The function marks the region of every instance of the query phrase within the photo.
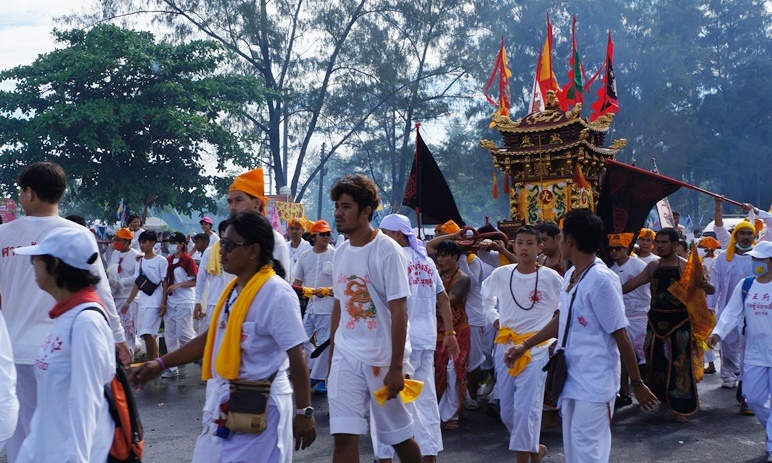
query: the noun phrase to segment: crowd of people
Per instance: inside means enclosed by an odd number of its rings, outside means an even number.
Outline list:
[[[772,389],[772,324],[769,319],[772,300],[772,215],[746,204],[747,219],[728,231],[723,225],[722,200],[716,201],[714,234],[688,244],[679,228],[605,234],[602,221],[588,209],[573,209],[557,222],[524,225],[508,238],[489,224],[471,232],[493,237],[477,241],[452,220],[437,226],[434,237],[424,241],[403,214],[388,214],[375,229],[371,221],[380,201],[374,181],[359,174],[337,180],[330,191],[338,239],[334,244],[329,222],[290,219],[287,239],[265,218],[266,202],[261,168],[237,176],[227,193],[230,218],[217,225],[203,216],[199,235],[143,230],[141,217],[133,216],[116,232],[104,265],[93,235],[76,223],[59,217],[58,203],[66,187],[66,175],[58,165],[42,161],[24,168],[18,180],[24,217],[0,226],[0,293],[0,445],[7,449],[9,462],[106,461],[115,428],[102,390],[114,377],[116,361],[128,367],[142,349],[148,360],[131,366],[130,377],[137,384],[174,379],[185,365],[199,361],[207,392],[193,462],[290,462],[294,451],[311,446],[317,436],[311,394],[327,395],[335,463],[359,462],[359,438],[370,433],[377,462],[433,463],[443,450],[442,434],[463,428],[462,415],[479,410],[483,400],[509,431],[508,447],[518,463],[540,462],[549,451],[539,440],[543,425],[559,416],[567,462],[609,461],[613,411],[637,402],[644,411],[660,407],[681,423],[700,410],[696,384],[704,374],[719,373],[724,388],[736,389],[741,413],[756,416],[767,432],[768,461],[772,461],[772,423],[768,407]],[[700,266],[692,290],[702,292],[705,307],[697,307],[672,288],[693,275],[696,252]],[[694,332],[711,310],[718,321],[702,344]],[[720,344],[718,372],[712,349]],[[158,338],[162,335],[167,352],[161,356]]]

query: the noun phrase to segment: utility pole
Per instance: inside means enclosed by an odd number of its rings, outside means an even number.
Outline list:
[[[323,179],[326,172],[326,168],[323,164],[320,170],[319,183],[319,193],[317,209],[317,220],[320,220],[322,217],[322,206],[324,187]],[[327,143],[323,143],[321,149],[321,159],[323,160],[325,156],[326,144]]]

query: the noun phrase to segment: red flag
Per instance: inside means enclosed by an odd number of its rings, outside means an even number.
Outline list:
[[[569,61],[570,68],[568,74],[568,78],[569,82],[561,89],[561,95],[560,102],[562,110],[567,111],[569,104],[574,105],[578,103],[583,103],[583,98],[585,71],[578,54],[577,45],[575,34],[576,22],[575,16],[572,23],[572,54]]]
[[[551,22],[547,13],[547,34],[537,62],[536,74],[533,91],[531,105],[531,113],[544,110],[548,90],[553,90],[559,93],[561,89],[553,72],[552,67],[553,32]]]
[[[593,112],[589,121],[593,121],[602,115],[613,112],[618,114],[619,110],[619,106],[617,98],[617,87],[612,63],[613,59],[614,47],[610,32],[609,30],[608,37],[608,43],[607,47],[606,60],[604,65],[605,69],[605,73],[602,79],[602,88],[597,92],[598,98],[592,106]]]
[[[501,44],[493,70],[484,91],[486,98],[490,103],[498,106],[497,110],[494,114],[500,116],[508,116],[511,102],[511,97],[509,89],[508,80],[512,75],[511,71],[507,68],[507,61],[506,52],[504,44],[504,37],[502,36]],[[497,74],[499,77],[499,97],[498,102],[494,101],[489,95],[489,90]]]
[[[495,171],[494,169],[493,176],[492,195],[493,198],[498,198],[498,193],[497,176]]]

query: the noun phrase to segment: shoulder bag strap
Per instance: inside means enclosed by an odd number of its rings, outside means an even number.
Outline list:
[[[567,316],[567,319],[564,337],[562,343],[561,348],[565,349],[569,332],[570,324],[571,324],[572,308],[581,282],[585,277],[590,269],[596,264],[593,262],[585,269],[582,275],[579,280],[576,284],[574,288],[574,293],[572,294]]]

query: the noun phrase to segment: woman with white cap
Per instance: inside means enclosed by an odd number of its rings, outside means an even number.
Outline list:
[[[104,388],[114,377],[116,367],[113,335],[104,313],[104,305],[94,289],[100,278],[89,270],[99,257],[97,245],[87,229],[55,228],[37,245],[15,248],[16,255],[30,255],[38,286],[57,300],[48,315],[55,321],[34,362],[38,377],[37,407],[32,418],[30,432],[21,447],[17,462],[93,462],[106,461],[115,429],[104,394]]]

